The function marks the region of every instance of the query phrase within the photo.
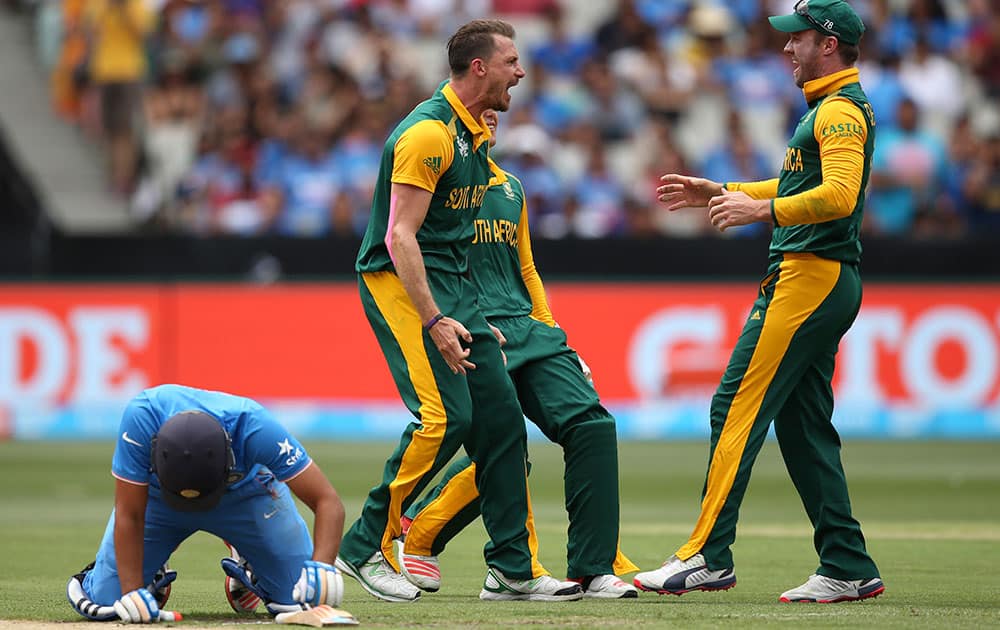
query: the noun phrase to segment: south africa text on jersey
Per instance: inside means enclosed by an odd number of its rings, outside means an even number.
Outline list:
[[[503,219],[476,219],[474,223],[475,229],[473,244],[492,243],[505,243],[512,247],[516,247],[518,242],[517,227],[517,223]]]
[[[796,147],[787,147],[782,169],[782,170],[787,171],[800,172],[804,170],[803,158],[801,149]]]
[[[471,208],[479,208],[482,204],[488,185],[472,185],[452,189],[445,204],[445,208],[451,208],[457,210],[463,210]]]

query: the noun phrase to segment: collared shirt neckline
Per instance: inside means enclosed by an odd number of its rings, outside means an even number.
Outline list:
[[[828,95],[837,91],[846,85],[853,83],[859,82],[859,69],[852,67],[806,82],[803,88],[803,93],[808,104],[820,98]]]
[[[440,89],[442,93],[463,122],[473,135],[473,142],[474,150],[477,150],[482,144],[490,139],[491,135],[489,128],[479,120],[474,118],[459,98],[449,82]]]

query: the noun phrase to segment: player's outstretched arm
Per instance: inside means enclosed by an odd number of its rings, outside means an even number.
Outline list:
[[[710,199],[721,194],[723,190],[723,184],[706,179],[677,174],[666,174],[660,178],[662,183],[657,189],[658,199],[667,205],[667,210],[672,211],[688,207],[707,207]]]

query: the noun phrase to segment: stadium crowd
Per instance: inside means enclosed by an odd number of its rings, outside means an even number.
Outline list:
[[[202,235],[360,235],[365,228],[383,140],[397,121],[447,77],[443,41],[460,23],[485,15],[499,14],[519,28],[517,41],[528,75],[517,89],[495,155],[525,183],[534,231],[539,237],[700,236],[715,233],[699,211],[665,213],[655,201],[655,184],[663,172],[693,173],[723,182],[774,178],[784,154],[784,143],[806,106],[782,51],[786,37],[768,26],[766,15],[790,12],[792,0],[620,0],[594,3],[583,0],[39,0],[35,3],[38,52],[51,72],[52,101],[57,114],[107,146],[109,187],[129,200],[136,219],[151,229]],[[1000,14],[991,0],[853,0],[868,29],[862,42],[861,79],[876,112],[878,134],[865,217],[867,233],[941,239],[1000,227]],[[760,226],[747,226],[726,235],[753,235]]]

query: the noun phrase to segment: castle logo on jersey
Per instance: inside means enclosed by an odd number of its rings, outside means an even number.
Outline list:
[[[838,137],[848,137],[852,135],[863,136],[865,130],[863,126],[852,122],[839,122],[841,123],[832,124],[823,128],[821,136],[826,137],[832,135]]]
[[[442,162],[442,158],[439,156],[431,156],[433,157],[428,157],[423,160],[423,164],[432,170],[433,174],[439,174]]]

